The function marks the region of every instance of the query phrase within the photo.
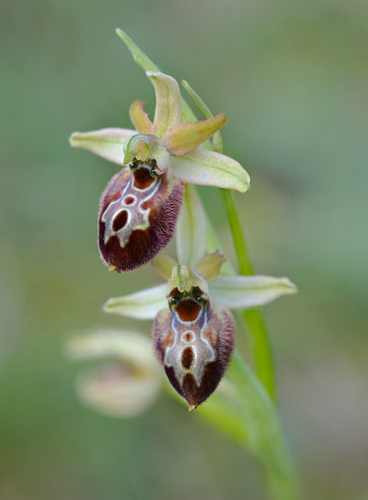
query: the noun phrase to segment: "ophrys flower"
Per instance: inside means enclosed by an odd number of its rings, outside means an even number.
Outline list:
[[[99,215],[99,235],[98,240],[101,257],[107,265],[119,272],[132,270],[148,262],[166,246],[173,236],[184,193],[184,183],[190,183],[234,189],[243,192],[249,188],[249,176],[239,163],[226,156],[199,146],[208,139],[227,122],[226,115],[222,113],[206,120],[189,123],[183,121],[183,105],[178,83],[170,76],[157,72],[146,71],[147,76],[154,84],[156,96],[156,108],[153,123],[143,109],[144,102],[139,100],[132,103],[129,116],[136,130],[110,128],[86,133],[75,132],[70,139],[72,146],[87,149],[113,162],[129,167],[124,169],[113,177],[102,196]]]

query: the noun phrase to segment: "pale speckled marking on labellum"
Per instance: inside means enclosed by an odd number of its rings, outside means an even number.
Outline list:
[[[196,273],[192,271],[186,266],[178,265],[173,271],[168,287],[167,294],[169,309],[161,310],[157,315],[152,330],[153,337],[157,356],[172,386],[188,404],[190,410],[194,409],[208,398],[215,390],[224,374],[233,352],[235,324],[229,311],[212,305],[208,293],[207,283]]]
[[[211,395],[224,375],[234,347],[234,322],[228,309],[258,307],[271,301],[284,294],[294,293],[297,289],[287,278],[275,278],[264,276],[224,276],[218,275],[225,256],[218,251],[203,257],[195,267],[195,271],[184,265],[179,265],[170,257],[161,255],[153,262],[160,275],[167,279],[170,272],[169,285],[162,285],[121,297],[108,299],[103,311],[139,319],[155,318],[152,331],[157,356],[171,384],[178,393],[188,404],[190,409],[194,409]],[[210,283],[205,280],[205,275]]]

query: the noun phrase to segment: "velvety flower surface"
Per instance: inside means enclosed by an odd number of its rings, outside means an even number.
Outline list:
[[[153,123],[143,109],[144,101],[134,101],[130,109],[130,118],[136,130],[110,128],[84,133],[75,132],[70,138],[71,145],[89,150],[111,161],[129,167],[124,169],[113,177],[102,196],[100,206],[98,243],[102,259],[110,268],[120,272],[132,270],[148,262],[166,246],[173,236],[184,193],[184,183],[190,183],[234,189],[244,192],[249,188],[249,177],[245,170],[234,160],[222,154],[199,147],[223,126],[227,120],[226,115],[222,113],[206,120],[189,123],[183,121],[183,105],[178,83],[171,77],[159,72],[146,71],[147,75],[154,85],[156,96],[156,108]]]
[[[108,299],[103,311],[137,319],[154,319],[152,331],[156,354],[172,386],[189,405],[189,409],[193,409],[206,400],[215,390],[224,374],[233,352],[235,327],[229,309],[245,309],[260,307],[285,294],[295,293],[296,287],[286,278],[277,278],[266,276],[254,276],[224,275],[220,274],[226,259],[223,253],[218,251],[206,254],[206,220],[203,208],[193,186],[187,186],[178,223],[176,241],[179,264],[174,258],[161,254],[151,262],[159,274],[167,283],[121,297]]]
[[[178,265],[174,259],[164,256],[159,257],[161,263],[156,263],[162,275],[167,278],[169,283],[122,297],[109,299],[104,306],[105,311],[139,319],[155,319],[152,330],[156,354],[163,367],[172,386],[188,404],[190,409],[194,409],[209,397],[216,388],[224,374],[234,347],[234,322],[228,309],[241,309],[261,306],[284,294],[294,293],[297,288],[286,278],[276,278],[264,276],[218,276],[224,257],[219,251],[204,256],[194,270],[184,265]]]
[[[211,395],[218,385],[223,376],[232,354],[234,346],[234,335],[235,327],[233,319],[230,313],[227,309],[213,305],[209,297],[207,284],[197,273],[193,272],[186,266],[177,266],[174,270],[168,286],[166,297],[168,301],[169,307],[158,312],[152,328],[152,333],[157,356],[171,384],[178,393],[188,404],[190,410],[194,409]]]

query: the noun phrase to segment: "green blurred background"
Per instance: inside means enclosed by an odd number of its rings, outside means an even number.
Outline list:
[[[61,349],[70,332],[106,325],[135,326],[134,322],[103,315],[101,305],[108,298],[159,282],[149,264],[130,275],[110,274],[100,262],[96,245],[96,217],[99,195],[117,167],[85,151],[70,149],[67,138],[74,130],[85,131],[111,126],[130,127],[127,108],[134,99],[142,98],[154,103],[153,88],[113,30],[121,26],[162,69],[180,80],[186,78],[215,112],[226,112],[230,121],[224,130],[225,152],[240,161],[252,176],[252,191],[237,199],[256,273],[290,277],[299,287],[299,295],[282,298],[264,309],[275,354],[281,410],[286,434],[296,460],[308,499],[359,500],[368,499],[367,293],[368,77],[368,4],[362,1],[218,0],[157,1],[5,0],[0,5],[1,98],[0,133],[0,263],[0,500],[78,500],[265,499],[262,467],[199,418],[199,411],[190,413],[163,393],[155,407],[136,419],[120,420],[98,415],[78,404],[73,383],[83,365],[65,360]],[[233,253],[221,198],[216,189],[204,188],[199,190],[231,257]],[[149,333],[150,323],[138,325]]]

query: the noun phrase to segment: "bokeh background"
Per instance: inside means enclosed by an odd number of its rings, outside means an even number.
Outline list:
[[[0,7],[1,72],[0,85],[0,226],[0,499],[5,500],[67,500],[265,499],[262,467],[198,417],[163,393],[154,408],[131,420],[107,418],[80,406],[74,391],[74,380],[83,365],[65,359],[62,346],[71,333],[105,325],[137,327],[135,323],[102,314],[101,305],[108,298],[159,282],[149,265],[129,275],[109,274],[100,262],[96,245],[96,217],[99,195],[117,167],[85,151],[70,149],[67,138],[74,130],[85,131],[111,126],[129,127],[128,106],[139,97],[154,102],[153,88],[113,30],[120,26],[142,47],[161,69],[180,80],[185,77],[215,112],[225,111],[230,121],[223,131],[226,152],[242,163],[252,176],[252,191],[237,199],[256,273],[290,277],[299,287],[299,295],[282,298],[264,309],[275,355],[281,410],[285,431],[301,475],[306,499],[361,500],[368,499],[367,288],[368,84],[368,4],[360,0],[278,0],[188,0],[184,2],[164,0],[104,0],[3,0]],[[221,198],[216,189],[206,188],[199,191],[231,258],[233,253]],[[150,323],[138,324],[148,335]]]

